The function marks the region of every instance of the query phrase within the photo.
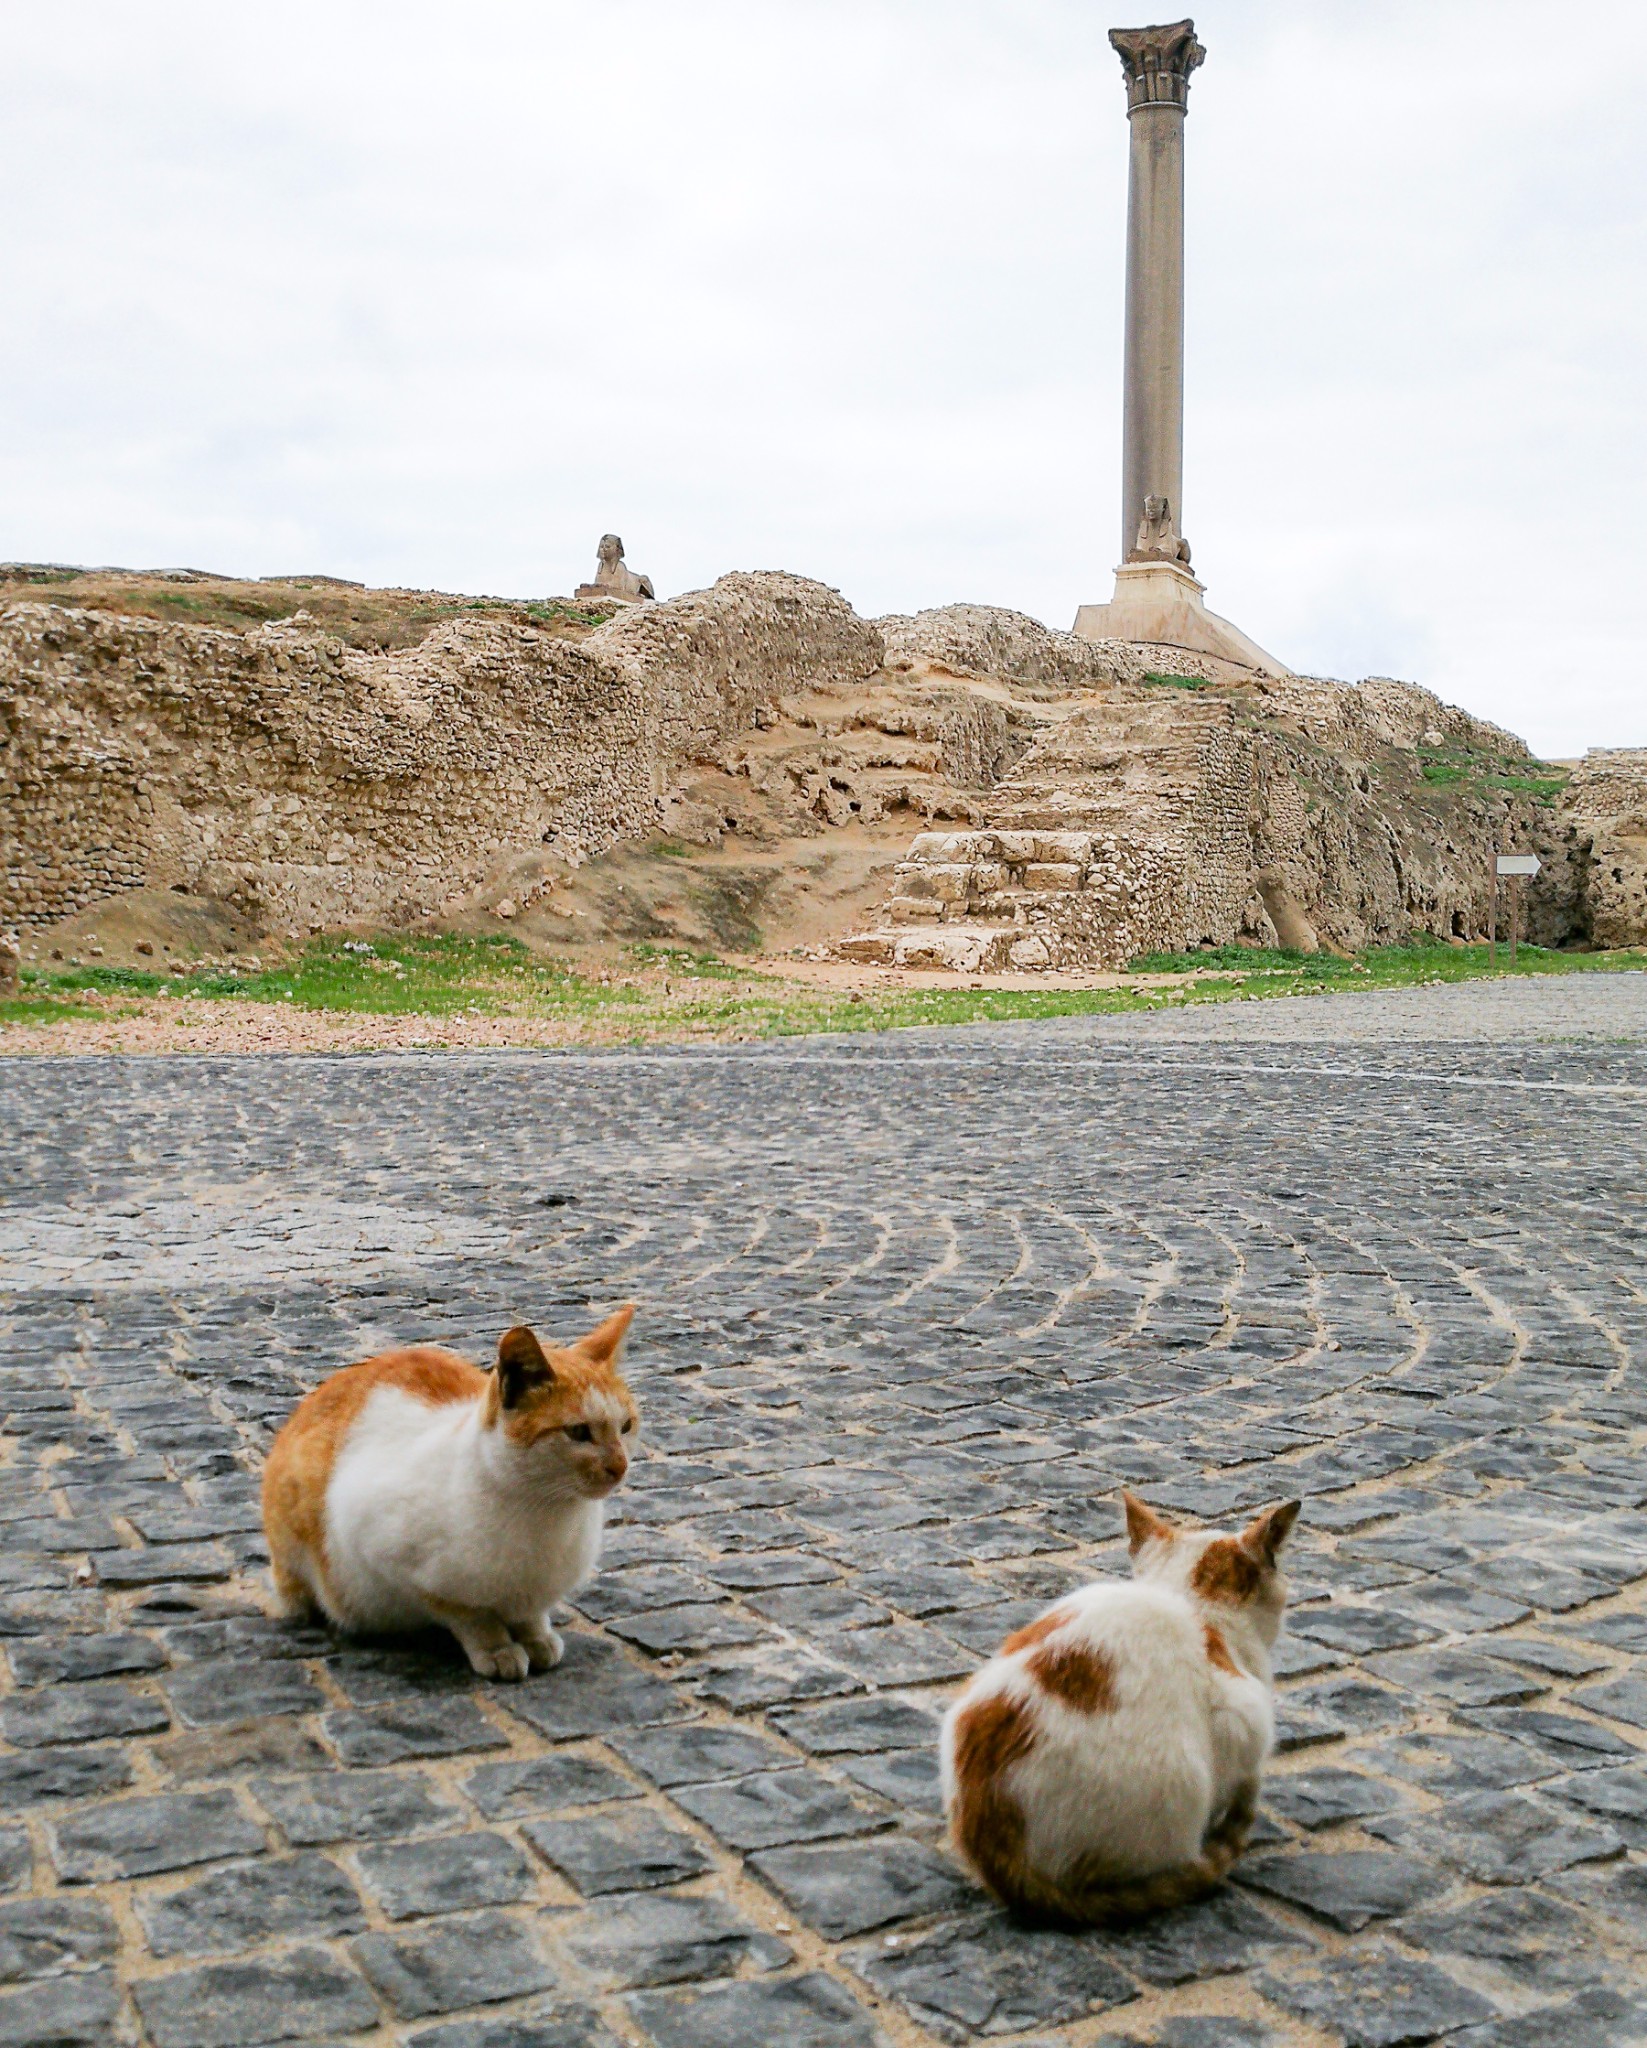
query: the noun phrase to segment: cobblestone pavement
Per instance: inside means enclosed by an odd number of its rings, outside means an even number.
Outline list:
[[[1281,1004],[1229,1011],[1216,1044],[1157,1019],[628,1055],[5,1063],[0,1308],[5,1395],[0,1729],[0,2044],[412,2041],[424,2048],[839,2048],[983,2041],[1253,2048],[1269,2043],[1599,2048],[1647,2039],[1647,1204],[1647,1038],[1639,988],[1587,982],[1582,1044],[1504,1043],[1458,1027],[1457,991],[1408,999],[1382,1039],[1352,998],[1333,998],[1341,1043],[1277,1046]],[[1218,1517],[1302,1493],[1277,1760],[1257,1841],[1220,1897],[1119,1937],[1017,1931],[960,1876],[938,1845],[932,1734],[946,1691],[1038,1604],[1122,1560],[1112,1489],[1125,1479],[1162,1506]],[[643,1304],[630,1364],[650,1441],[561,1669],[516,1688],[478,1685],[444,1642],[345,1645],[270,1618],[254,1494],[260,1450],[303,1386],[388,1340],[438,1337],[483,1356],[515,1317],[568,1333],[629,1293]]]

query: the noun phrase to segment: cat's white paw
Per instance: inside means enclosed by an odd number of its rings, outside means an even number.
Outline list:
[[[519,1631],[518,1641],[529,1660],[532,1670],[547,1671],[558,1665],[564,1656],[565,1645],[562,1636],[552,1627],[546,1625],[541,1631]]]
[[[530,1665],[528,1651],[521,1645],[512,1641],[494,1650],[474,1651],[469,1654],[472,1668],[480,1675],[510,1682],[523,1680],[527,1676]]]

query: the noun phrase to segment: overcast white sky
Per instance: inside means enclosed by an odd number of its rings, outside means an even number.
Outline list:
[[[371,581],[523,595],[563,593],[591,571],[595,538],[611,527],[666,595],[738,568],[785,568],[831,581],[869,615],[962,599],[1016,606],[1059,626],[1109,593],[1116,554],[1126,128],[1119,66],[1105,39],[1119,0],[175,0],[1,0],[0,557],[268,573],[318,569]],[[1194,12],[1209,59],[1191,88],[1186,526],[1213,605],[1296,668],[1409,676],[1520,731],[1547,754],[1647,741],[1647,442],[1642,367],[1647,294],[1647,0],[1568,33],[1544,0],[1206,0]]]

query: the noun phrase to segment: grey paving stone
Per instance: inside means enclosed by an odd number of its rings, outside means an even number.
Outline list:
[[[410,2048],[621,2048],[618,2041],[593,2009],[585,2005],[554,2002],[535,2002],[510,2013],[444,2022],[418,2030],[407,2037]]]
[[[1547,1783],[1541,1788],[1549,1798],[1580,1808],[1608,1823],[1631,1849],[1647,1848],[1647,1758],[1641,1764],[1574,1773],[1571,1777]]]
[[[935,1748],[895,1751],[879,1756],[842,1757],[838,1763],[843,1775],[887,1801],[898,1811],[914,1816],[937,1816],[941,1811],[941,1793],[938,1758]]]
[[[1642,2048],[1647,2042],[1647,2003],[1624,1992],[1596,1988],[1556,2007],[1542,2006],[1538,2011],[1466,2029],[1448,2038],[1458,2048]]]
[[[1625,1844],[1610,1827],[1579,1817],[1523,1792],[1480,1792],[1452,1802],[1439,1814],[1384,1816],[1368,1821],[1368,1831],[1408,1849],[1424,1851],[1436,1861],[1484,1884],[1522,1884],[1580,1863],[1619,1855]]]
[[[288,1662],[246,1665],[205,1662],[190,1665],[170,1675],[164,1687],[175,1711],[185,1726],[197,1727],[274,1715],[312,1713],[326,1704],[326,1697],[308,1673]]]
[[[1020,2033],[1033,2026],[1055,2026],[1128,2003],[1138,1996],[1138,1986],[1103,1953],[1096,1938],[1017,1928],[998,1915],[954,1924],[891,1951],[877,1944],[853,1952],[853,1965],[878,1993],[895,2000],[942,2041],[961,2043],[976,2037]]]
[[[675,1801],[730,1846],[747,1850],[868,1832],[887,1825],[891,1818],[865,1800],[856,1798],[818,1772],[802,1767],[716,1783],[676,1788]]]
[[[840,1984],[818,1971],[795,1976],[715,1985],[699,1991],[639,1993],[626,1999],[627,2009],[646,2040],[658,2048],[733,2048],[733,2043],[762,2048],[885,2048],[885,2038],[867,2013]]]
[[[1402,2044],[1427,2042],[1493,2016],[1489,2001],[1438,1966],[1382,1945],[1335,1955],[1301,1958],[1265,1974],[1258,1982],[1266,1997],[1340,2039],[1346,2048],[1402,2048]]]
[[[32,1870],[33,1856],[32,1845],[27,1830],[20,1826],[0,1827],[0,1892],[16,1890],[26,1883]]]
[[[712,1858],[689,1834],[644,1808],[632,1807],[610,1816],[580,1816],[573,1819],[528,1821],[521,1830],[536,1850],[586,1897],[620,1891],[648,1890],[681,1882],[712,1868]]]
[[[1640,1753],[1632,1742],[1595,1721],[1552,1709],[1525,1706],[1488,1710],[1470,1714],[1468,1718],[1477,1726],[1506,1735],[1542,1753],[1559,1769],[1598,1768],[1610,1762],[1626,1760]]]
[[[436,1835],[420,1841],[369,1846],[359,1850],[355,1858],[367,1894],[389,1919],[398,1920],[514,1903],[532,1889],[532,1875],[526,1859],[516,1845],[496,1833]]]
[[[463,1781],[466,1794],[489,1820],[549,1812],[639,1797],[640,1789],[611,1767],[597,1759],[575,1754],[554,1754],[480,1767]]]
[[[416,2019],[550,1990],[556,1981],[555,1972],[539,1948],[532,1923],[497,1911],[437,1923],[411,1934],[365,1934],[351,1943],[354,1958],[399,2019]]]
[[[437,1702],[419,1703],[362,1710],[335,1710],[324,1717],[323,1727],[341,1762],[350,1767],[379,1767],[417,1758],[432,1758],[508,1747],[508,1739],[472,1699],[459,1697]]]
[[[1491,1707],[1515,1704],[1538,1698],[1549,1689],[1547,1681],[1472,1651],[1445,1648],[1398,1653],[1373,1659],[1371,1669],[1416,1694],[1464,1707]]]
[[[1607,1660],[1604,1655],[1563,1644],[1546,1642],[1540,1638],[1499,1638],[1483,1648],[1486,1655],[1513,1665],[1548,1674],[1554,1678],[1584,1677],[1606,1667]]]
[[[1542,1891],[1534,1893],[1517,1889],[1489,1892],[1453,1909],[1414,1915],[1402,1928],[1406,1940],[1435,1955],[1463,1957],[1493,1965],[1533,1991],[1547,1992],[1559,1986],[1593,1983],[1599,1959],[1587,1939],[1588,1924],[1581,1914]]]
[[[718,1649],[776,1640],[775,1631],[745,1620],[717,1605],[665,1607],[655,1613],[623,1614],[612,1617],[607,1624],[612,1633],[653,1655]]]
[[[376,2025],[379,2007],[355,1971],[324,1949],[305,1946],[274,1956],[215,1963],[138,1981],[132,1991],[154,2048],[257,2048],[257,2044],[333,2037]]]
[[[339,1866],[322,1856],[312,1854],[286,1858],[264,1857],[253,1863],[223,1869],[164,1894],[145,1893],[135,1905],[151,1952],[161,1957],[231,1953],[261,1945],[272,1938],[296,1936],[322,1940],[359,1931],[366,1923],[354,1888]]]
[[[602,1900],[560,1930],[561,1939],[581,1968],[603,1989],[626,1989],[727,1977],[749,1962],[762,1971],[780,1968],[791,1959],[786,1944],[752,1926],[722,1899],[712,1896],[643,1893]]]
[[[768,1850],[751,1858],[750,1868],[793,1907],[806,1924],[832,1940],[842,1940],[906,1920],[926,1917],[976,1902],[976,1889],[951,1860],[924,1844],[904,1836],[882,1836],[849,1843]]]
[[[129,1754],[124,1748],[89,1747],[34,1751],[0,1759],[0,1811],[14,1811],[57,1799],[78,1799],[118,1790],[131,1782],[134,1771]]]
[[[1226,1885],[1204,1900],[1155,1916],[1128,1930],[1106,1934],[1101,1940],[1106,1953],[1131,1973],[1156,1986],[1173,1986],[1253,1968],[1299,1939],[1241,1890]]]
[[[1448,1888],[1448,1877],[1429,1863],[1386,1851],[1346,1849],[1323,1853],[1298,1852],[1249,1857],[1239,1865],[1239,1882],[1305,1909],[1343,1932],[1356,1932],[1376,1920],[1394,1917],[1432,1900]]]
[[[25,1687],[99,1679],[125,1673],[145,1672],[163,1668],[169,1660],[165,1648],[149,1636],[130,1633],[112,1633],[106,1635],[62,1638],[54,1641],[15,1642],[8,1646],[7,1655],[18,1686]]]
[[[0,1995],[0,2043],[6,2048],[108,2048],[120,2038],[121,1987],[112,1969],[60,1977]]]
[[[116,1590],[157,1584],[219,1581],[230,1577],[234,1563],[227,1551],[216,1545],[167,1545],[149,1548],[108,1550],[96,1553],[92,1560],[99,1584]]]
[[[639,1729],[614,1730],[609,1740],[627,1762],[659,1786],[667,1787],[744,1776],[754,1772],[785,1768],[796,1761],[788,1751],[768,1737],[743,1727],[700,1722]]]
[[[108,1906],[97,1900],[55,1896],[14,1900],[0,1905],[0,1983],[13,1984],[56,1975],[65,1970],[104,1962],[113,1957],[119,1946],[119,1928]]]
[[[1290,1632],[1353,1656],[1400,1648],[1428,1641],[1443,1633],[1442,1629],[1398,1608],[1334,1601],[1329,1607],[1301,1610],[1289,1616]]]
[[[60,1882],[93,1883],[150,1875],[213,1860],[256,1854],[264,1848],[264,1832],[249,1817],[231,1790],[137,1798],[84,1810],[54,1821],[50,1829],[51,1854]]]
[[[1574,1704],[1594,1714],[1638,1728],[1647,1729],[1647,1673],[1631,1672],[1607,1683],[1581,1688],[1570,1696]]]
[[[6,1704],[0,1716],[7,1740],[19,1748],[37,1748],[66,1743],[92,1742],[114,1737],[156,1733],[170,1726],[170,1715],[164,1701],[116,1684],[85,1684],[18,1696]]]
[[[772,1712],[772,1723],[795,1744],[813,1754],[831,1756],[851,1754],[879,1755],[892,1750],[936,1744],[940,1717],[932,1709],[892,1695],[834,1701],[818,1706]]]
[[[678,1689],[632,1664],[613,1645],[568,1631],[565,1658],[555,1670],[527,1682],[493,1691],[500,1705],[552,1741],[603,1734],[614,1726],[639,1726],[684,1719],[694,1711],[691,1700]]]
[[[841,1663],[802,1649],[781,1646],[777,1650],[743,1655],[700,1667],[693,1673],[693,1689],[703,1698],[736,1713],[755,1708],[765,1708],[864,1691],[864,1679]]]
[[[252,1780],[251,1791],[294,1847],[390,1838],[457,1824],[457,1810],[417,1774],[378,1772],[343,1773],[333,1771],[300,1777]]]
[[[1263,1801],[1269,1810],[1307,1829],[1312,1830],[1393,1810],[1404,1804],[1402,1793],[1368,1774],[1335,1766],[1322,1766],[1314,1769],[1271,1776],[1264,1782]]]

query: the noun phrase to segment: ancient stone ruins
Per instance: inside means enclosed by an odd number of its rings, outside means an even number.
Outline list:
[[[1126,79],[1130,142],[1121,558],[1111,602],[1080,607],[1072,634],[975,604],[870,622],[833,590],[787,573],[737,574],[663,603],[609,532],[574,599],[522,604],[381,591],[344,604],[329,577],[246,583],[179,571],[143,575],[0,567],[0,928],[36,934],[127,893],[180,892],[272,934],[494,914],[550,941],[606,936],[774,946],[803,936],[859,961],[975,972],[1119,966],[1139,954],[1242,941],[1306,949],[1487,932],[1495,849],[1536,850],[1546,863],[1529,900],[1531,937],[1612,947],[1647,942],[1647,752],[1608,751],[1546,770],[1516,738],[1406,683],[1303,678],[1205,607],[1183,530],[1184,133],[1190,78],[1205,54],[1189,22],[1111,33]]]
[[[98,605],[74,603],[74,580],[34,589],[0,609],[0,794],[4,839],[0,925],[34,933],[127,891],[172,891],[215,901],[274,934],[543,909],[617,857],[654,850],[669,873],[767,874],[851,851],[860,885],[822,937],[853,959],[978,970],[1120,964],[1138,953],[1236,941],[1353,947],[1419,933],[1472,939],[1486,933],[1492,847],[1529,846],[1546,860],[1529,902],[1530,934],[1548,943],[1632,944],[1647,940],[1647,752],[1595,751],[1568,774],[1540,769],[1520,741],[1406,683],[1263,675],[1181,649],[1091,642],[1004,610],[964,605],[870,622],[820,583],[768,572],[724,576],[712,588],[585,623],[573,609],[449,606],[412,645],[365,647],[303,613],[244,629],[175,624],[138,613],[146,579],[100,583]]]

